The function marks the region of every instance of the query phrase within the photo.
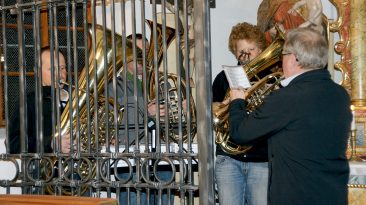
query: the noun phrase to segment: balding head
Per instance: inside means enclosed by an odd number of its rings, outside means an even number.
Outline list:
[[[42,85],[45,86],[51,86],[52,82],[52,72],[51,59],[53,56],[55,78],[55,82],[57,79],[56,73],[59,72],[60,81],[65,82],[67,77],[66,68],[65,58],[61,52],[56,52],[52,57],[51,54],[50,49],[45,49],[41,52],[42,72]],[[58,63],[57,60],[57,53],[58,55]]]

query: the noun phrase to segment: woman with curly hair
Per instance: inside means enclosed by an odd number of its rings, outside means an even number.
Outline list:
[[[267,205],[268,170],[267,141],[260,141],[246,153],[239,155],[232,155],[223,151],[220,145],[216,145],[216,150],[215,175],[218,191],[219,203],[227,205]],[[236,24],[232,29],[229,38],[228,48],[238,60],[238,64],[245,64],[260,54],[265,48],[266,42],[263,34],[258,26],[245,22]],[[213,102],[222,102],[229,88],[229,84],[223,70],[215,78],[212,89],[213,93]]]

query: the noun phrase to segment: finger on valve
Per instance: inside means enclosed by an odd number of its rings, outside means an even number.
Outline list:
[[[61,145],[61,149],[62,153],[69,153],[70,151],[70,134],[68,134],[70,133],[66,134],[62,136]]]
[[[231,101],[237,99],[242,98],[240,99],[245,99],[246,95],[244,91],[245,90],[236,89],[232,89],[230,92],[230,99]]]

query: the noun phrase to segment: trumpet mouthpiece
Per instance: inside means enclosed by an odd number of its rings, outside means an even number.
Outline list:
[[[60,81],[60,85],[65,85],[70,86],[68,85],[70,84],[65,81],[61,79]]]

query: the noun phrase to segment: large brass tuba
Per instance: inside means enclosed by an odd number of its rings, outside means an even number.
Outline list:
[[[92,48],[89,52],[88,69],[83,69],[78,79],[78,83],[77,90],[73,90],[71,101],[72,112],[69,112],[70,108],[70,103],[67,104],[61,116],[61,135],[69,133],[71,128],[74,136],[77,131],[78,120],[80,120],[80,138],[82,149],[87,150],[90,143],[91,147],[91,151],[94,152],[101,148],[97,147],[106,143],[103,135],[97,139],[94,132],[92,132],[91,139],[86,139],[88,136],[85,125],[87,124],[87,115],[88,109],[92,115],[93,114],[95,105],[94,98],[94,93],[97,92],[98,100],[97,105],[98,109],[105,109],[105,104],[108,103],[113,105],[113,100],[104,98],[105,85],[105,81],[109,82],[113,79],[112,46],[112,36],[111,31],[107,30],[105,34],[104,34],[102,26],[96,24],[95,31],[96,52],[94,53]],[[127,41],[125,50],[124,48],[115,49],[115,61],[116,73],[120,72],[123,68],[123,51],[126,51],[126,59],[128,63],[133,60],[132,44]],[[115,34],[115,45],[122,45],[122,36]],[[98,110],[99,118],[102,120],[110,116],[105,117],[105,112]],[[104,35],[106,35],[106,46],[107,50],[104,50]],[[90,108],[86,105],[87,97],[90,101]],[[106,79],[103,72],[107,69],[107,77]],[[92,37],[92,29],[89,27],[89,33]],[[138,56],[141,56],[141,50],[138,49]],[[70,118],[72,121],[72,128],[70,125]],[[93,131],[95,127],[91,127],[90,130]],[[107,62],[105,62],[105,54],[106,58]],[[85,92],[89,89],[89,93]],[[96,91],[94,87],[98,89]],[[93,121],[92,124],[96,124]],[[88,75],[89,77],[89,83],[88,80]]]
[[[113,129],[114,117],[112,110],[106,113],[106,106],[113,107],[113,98],[106,99],[104,94],[106,81],[109,82],[113,79],[113,64],[112,59],[113,55],[112,44],[112,33],[107,29],[105,33],[102,26],[96,25],[94,35],[95,35],[95,52],[91,48],[89,52],[88,67],[83,69],[78,78],[77,86],[73,86],[74,88],[71,99],[65,108],[61,116],[60,133],[56,133],[56,138],[69,133],[74,140],[78,133],[80,140],[80,152],[96,153],[101,150],[102,146],[106,144],[107,137],[106,134],[106,128],[110,131],[110,140],[115,137],[116,133]],[[80,159],[71,159],[69,158],[62,160],[64,177],[65,181],[70,181],[72,175],[76,175],[84,182],[91,180],[95,175],[95,162],[81,155]],[[125,50],[126,61],[129,62],[133,60],[133,51],[131,42],[126,42],[126,48],[118,47],[115,51],[115,67],[118,74],[123,68],[123,53]],[[122,36],[115,34],[115,44],[119,46],[122,45]],[[117,118],[118,123],[122,119],[123,109],[117,106],[118,111]],[[55,193],[55,188],[50,185],[45,190],[50,194]],[[66,195],[71,195],[70,189],[66,188],[62,193]],[[137,54],[138,60],[141,60],[141,50],[137,48]],[[90,25],[89,25],[89,38],[94,34]],[[82,187],[82,193],[85,192],[87,187]],[[95,94],[98,97],[96,102],[94,98]],[[90,100],[89,107],[86,99]],[[98,117],[98,122],[96,122],[96,114]],[[107,75],[104,74],[105,70],[107,70]],[[45,172],[46,175],[52,172]],[[98,130],[98,136],[95,131]],[[105,50],[104,43],[107,49]],[[108,127],[105,125],[109,123]]]
[[[252,111],[262,103],[265,96],[272,92],[279,84],[283,74],[279,72],[272,73],[262,78],[257,77],[259,73],[265,70],[277,62],[281,60],[281,54],[284,42],[284,34],[277,28],[278,34],[276,38],[262,53],[245,65],[243,67],[253,85],[248,91],[247,108],[248,113]],[[224,152],[234,155],[241,154],[247,152],[252,146],[244,146],[238,145],[230,141],[228,118],[229,116],[229,104],[219,103],[213,103],[213,121],[216,138],[215,140],[216,144],[220,145]],[[224,102],[229,96],[229,92],[227,92]]]
[[[156,99],[156,94],[158,93],[162,101],[168,104],[169,136],[173,141],[178,142],[179,138],[179,119],[181,116],[183,128],[182,131],[183,141],[187,140],[189,132],[192,137],[194,137],[196,132],[196,115],[195,104],[192,96],[187,96],[186,87],[187,89],[186,82],[183,78],[179,78],[176,74],[171,73],[167,73],[167,78],[166,80],[163,72],[158,70],[163,58],[163,29],[161,24],[156,24],[157,36],[157,62],[158,68],[155,67],[154,60],[155,45],[153,41],[153,34],[151,34],[151,38],[150,47],[147,56],[147,64],[148,70],[147,74],[148,96],[148,100],[151,101]],[[178,110],[178,95],[179,89],[178,81],[180,81],[180,91],[184,100],[185,98],[190,105],[189,113],[190,119],[187,118],[188,115],[182,111],[182,115],[179,117]],[[175,29],[169,27],[165,27],[165,36],[166,48],[175,38]],[[153,22],[147,19],[146,21],[152,31],[153,29]],[[167,82],[167,98],[164,94],[164,83]],[[160,120],[161,125],[165,125],[164,116]],[[164,134],[166,129],[162,128],[161,131],[162,137]],[[158,77],[156,81],[156,73]]]
[[[56,137],[69,133],[74,137],[79,133],[81,152],[87,151],[93,153],[99,151],[106,142],[106,123],[109,123],[108,129],[113,127],[114,120],[113,113],[107,113],[105,109],[107,104],[113,105],[113,100],[104,98],[105,83],[110,81],[113,77],[112,48],[112,36],[109,30],[104,33],[102,27],[97,25],[95,31],[96,53],[90,48],[89,57],[89,69],[84,68],[81,73],[78,79],[77,89],[73,90],[71,101],[67,104],[61,117],[60,133],[56,133]],[[91,180],[95,174],[95,163],[82,156],[79,160],[74,160],[72,171],[70,166],[71,162],[69,158],[63,161],[64,173],[77,173],[83,181]],[[158,84],[154,80],[155,72],[159,69],[154,67],[154,44],[152,36],[150,42],[151,43],[146,60],[148,69],[147,74],[147,84],[149,87],[149,101],[155,99],[155,88],[164,82],[162,72],[158,72],[159,77]],[[168,73],[169,79],[173,79],[173,83],[169,89],[170,96],[174,95],[175,98],[164,99],[169,106],[169,123],[173,123],[172,119],[177,120],[177,89],[178,76]],[[123,66],[123,51],[126,51],[125,55],[128,63],[134,59],[133,52],[132,43],[127,40],[126,48],[119,48],[115,50],[115,57],[116,73],[122,72]],[[158,34],[157,39],[158,53],[157,51],[158,66],[161,63],[163,54],[163,46],[162,24],[156,24]],[[166,26],[166,44],[169,45],[175,37],[175,30]],[[195,106],[193,105],[190,110],[192,118],[191,131],[195,132]],[[91,115],[98,115],[98,123],[95,122],[95,118],[92,118],[90,126],[88,128],[88,113]],[[116,34],[115,37],[115,45],[122,45],[122,37]],[[182,98],[187,99],[185,92],[185,84],[182,80]],[[48,186],[46,191],[51,194],[56,192],[53,186]],[[141,61],[142,53],[141,49],[137,49],[137,60]],[[117,122],[122,118],[122,109],[119,109]],[[115,137],[113,130],[109,129],[111,138]],[[152,28],[154,22],[147,20],[148,25]],[[94,103],[94,97],[95,93],[98,97],[98,101]],[[90,99],[90,106],[87,106],[87,99]],[[70,192],[66,190],[64,194],[68,195]],[[104,71],[107,70],[107,77],[105,77]],[[104,50],[104,43],[106,44],[107,50]],[[92,35],[91,27],[88,34]],[[99,132],[97,136],[95,129]],[[66,181],[71,180],[65,177]],[[105,63],[105,55],[107,58]],[[72,111],[70,113],[70,105]],[[86,190],[84,187],[82,191]],[[99,125],[99,127],[94,126]]]

